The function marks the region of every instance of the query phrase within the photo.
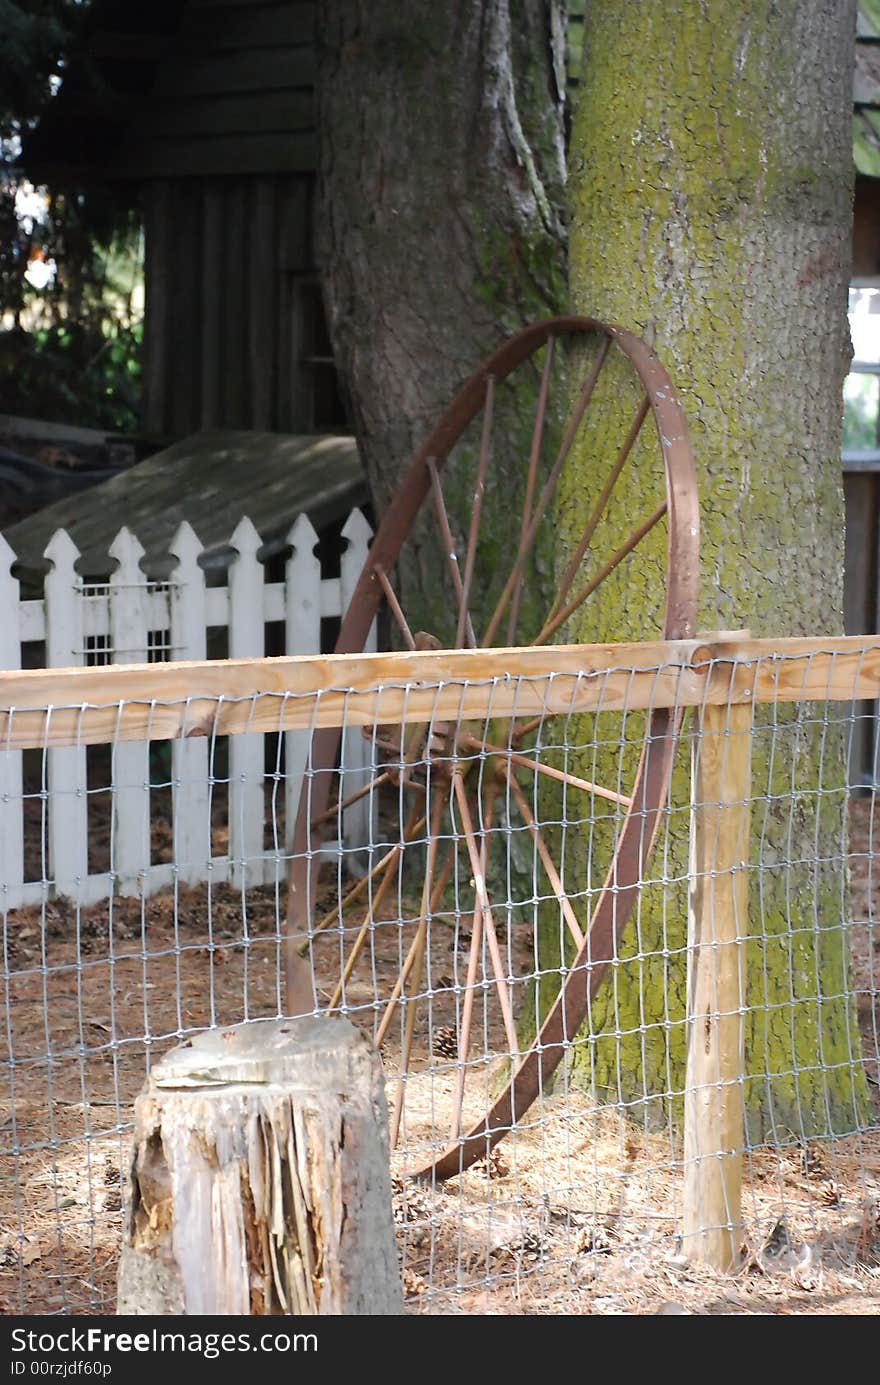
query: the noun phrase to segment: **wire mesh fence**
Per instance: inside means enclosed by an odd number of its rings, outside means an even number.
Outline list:
[[[379,1042],[386,1071],[400,1258],[410,1310],[428,1311],[653,1312],[669,1299],[701,1310],[808,1301],[876,1307],[880,1297],[880,864],[876,794],[849,788],[846,757],[869,695],[877,690],[880,643],[835,640],[423,654],[2,675],[0,742],[27,757],[22,786],[4,784],[0,815],[21,812],[40,899],[27,907],[3,908],[3,1089],[0,1109],[0,1293],[5,1311],[112,1311],[132,1102],[156,1057],[204,1026],[225,1025],[290,1012],[283,976],[305,980],[306,1008],[344,1014]],[[103,803],[111,893],[96,904],[51,874],[48,758],[60,748],[101,747],[106,773],[73,793],[85,795],[92,820]],[[227,736],[266,733],[266,757],[255,785],[264,818],[257,875],[243,846],[255,835],[233,830]],[[145,832],[168,858],[167,888],[150,896],[116,861],[113,801],[140,797]],[[196,733],[207,750],[207,777],[193,779],[189,801],[204,830],[169,839],[161,789],[183,784],[194,762],[169,758],[168,737]],[[736,1274],[701,1264],[693,1203],[708,1187],[704,1173],[733,1159],[743,1192],[723,1178],[724,1204],[696,1208],[701,1231],[719,1230],[731,1240]],[[291,847],[282,807],[286,798],[285,733],[308,731],[300,809]],[[355,797],[369,802],[370,841],[356,850],[342,844],[341,817]],[[358,783],[339,769],[338,739],[359,735],[372,749]],[[719,1116],[694,1144],[694,1114]],[[213,876],[220,841],[230,867]],[[138,761],[118,753],[138,743],[145,752]]]

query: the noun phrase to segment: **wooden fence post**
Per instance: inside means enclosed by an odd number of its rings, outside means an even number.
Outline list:
[[[402,1300],[392,1215],[386,1107],[381,1062],[370,1040],[346,1020],[312,1017],[298,1020],[262,1020],[200,1034],[159,1060],[135,1105],[134,1149],[126,1195],[117,1310],[121,1315],[401,1314]]]
[[[744,1131],[742,1093],[745,984],[745,939],[747,934],[750,768],[752,705],[703,706],[693,753],[687,995],[688,999],[684,1150],[685,1157],[683,1252],[724,1271],[734,1268],[742,1237],[741,1190]]]

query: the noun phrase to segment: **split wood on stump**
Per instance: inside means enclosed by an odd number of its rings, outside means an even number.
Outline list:
[[[204,1033],[170,1052],[157,1064],[136,1103],[134,1146],[126,1198],[126,1218],[118,1284],[119,1314],[206,1315],[398,1314],[403,1308],[392,1218],[386,1107],[380,1062],[368,1039],[342,1018],[257,1021]]]

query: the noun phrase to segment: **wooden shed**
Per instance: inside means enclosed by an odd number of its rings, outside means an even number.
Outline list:
[[[336,431],[345,426],[315,271],[311,215],[316,162],[314,99],[315,0],[94,0],[60,92],[25,146],[25,163],[32,176],[117,184],[142,205],[145,230],[145,319],[144,428],[161,437],[178,438],[207,427],[291,432]]]

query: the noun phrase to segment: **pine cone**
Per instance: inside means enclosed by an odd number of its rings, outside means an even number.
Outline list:
[[[807,1176],[822,1176],[825,1172],[825,1164],[821,1154],[816,1148],[807,1145],[802,1148],[800,1156],[801,1172]]]
[[[507,1163],[500,1149],[496,1147],[489,1152],[488,1161],[485,1157],[475,1161],[473,1167],[474,1171],[482,1174],[490,1180],[502,1179],[510,1175],[510,1167]]]
[[[600,1223],[591,1223],[580,1228],[576,1237],[575,1248],[576,1254],[590,1254],[609,1253],[612,1248],[612,1240],[607,1228]]]
[[[410,1244],[417,1246],[424,1244],[428,1239],[433,1209],[431,1201],[420,1186],[408,1180],[392,1179],[392,1204],[394,1225],[407,1228],[407,1236]]]
[[[421,1297],[427,1292],[428,1285],[424,1278],[409,1268],[404,1268],[402,1279],[404,1298],[409,1299]]]
[[[547,1252],[544,1240],[541,1234],[536,1232],[527,1232],[523,1236],[519,1245],[515,1247],[515,1253],[523,1262],[528,1263],[545,1258]]]
[[[458,1040],[455,1028],[450,1026],[443,1026],[434,1030],[432,1037],[432,1049],[434,1054],[439,1057],[454,1058],[458,1057]]]

